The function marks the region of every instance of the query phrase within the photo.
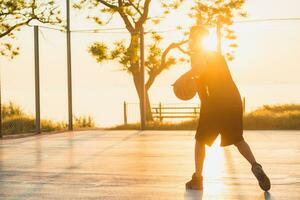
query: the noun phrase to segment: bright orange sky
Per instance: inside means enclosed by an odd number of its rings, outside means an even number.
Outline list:
[[[300,84],[299,76],[300,72],[300,21],[285,22],[251,23],[238,24],[233,27],[237,31],[239,47],[234,61],[229,63],[233,76],[241,90],[242,95],[248,96],[250,107],[258,106],[264,103],[289,102],[300,102],[300,97],[294,86],[274,95],[274,88],[268,92],[259,90],[267,85],[277,86],[276,85]],[[74,111],[79,114],[91,114],[101,121],[105,118],[101,112],[106,109],[105,103],[116,109],[111,111],[108,117],[113,118],[120,115],[120,105],[124,99],[137,103],[137,97],[133,87],[131,77],[120,71],[117,62],[107,62],[99,65],[87,52],[88,45],[95,41],[104,41],[111,44],[115,39],[126,38],[127,34],[84,34],[75,33],[72,35],[73,65]],[[60,119],[65,119],[67,106],[66,81],[65,34],[43,29],[40,36],[41,82],[41,88],[42,112],[43,116]],[[1,58],[1,69],[3,97],[4,101],[12,100],[22,105],[28,111],[33,113],[34,103],[34,80],[33,33],[31,28],[24,28],[18,34],[18,43],[21,48],[21,55],[11,61]],[[300,0],[266,0],[262,1],[256,0],[248,0],[245,7],[249,14],[249,19],[299,17]],[[169,86],[178,76],[182,72],[188,69],[188,65],[174,67],[160,76],[149,93],[154,102],[161,101],[169,102],[175,100],[171,93],[166,99],[159,94],[169,90]],[[178,25],[184,25],[188,26],[191,22],[186,15],[186,8],[169,16],[162,24],[152,29],[167,30],[172,29]],[[82,18],[84,14],[72,11],[72,28],[77,29],[98,27]],[[165,38],[164,45],[181,38],[176,32],[164,33]],[[116,19],[112,27],[122,26]],[[57,114],[55,107],[59,108],[62,114]],[[184,7],[189,7],[188,3]],[[257,86],[255,90],[252,86]]]

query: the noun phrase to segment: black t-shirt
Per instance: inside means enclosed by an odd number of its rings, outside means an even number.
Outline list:
[[[205,102],[210,105],[218,109],[235,108],[242,109],[242,103],[239,91],[233,80],[229,69],[225,59],[222,55],[216,52],[208,52],[204,54],[206,55],[196,53],[192,54],[191,58],[192,68],[197,76],[195,77],[197,85],[199,89],[199,93],[204,92],[207,94],[201,95],[202,97],[201,101]]]

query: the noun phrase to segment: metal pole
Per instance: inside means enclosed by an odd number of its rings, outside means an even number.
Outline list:
[[[70,22],[70,1],[68,0],[66,0],[66,5],[67,23],[66,29],[67,43],[67,71],[68,89],[68,130],[71,131],[73,130],[73,120],[72,97],[72,78],[71,59],[71,41]]]
[[[1,72],[0,74],[0,138],[4,137],[3,136],[2,129],[2,104],[1,89]]]
[[[141,126],[141,130],[145,130],[146,120],[146,114],[145,107],[146,109],[145,102],[145,76],[145,70],[144,53],[144,29],[142,26],[140,33],[140,77],[141,75],[140,80],[141,80],[140,83],[140,108]]]
[[[162,116],[162,104],[160,101],[159,106],[159,117],[161,123],[163,119]]]
[[[124,118],[124,125],[127,125],[127,104],[125,100],[123,104]]]
[[[243,97],[243,114],[247,113],[246,112],[246,97]]]
[[[221,31],[222,27],[221,20],[219,17],[217,24],[217,51],[218,53],[222,53],[222,36]]]
[[[39,32],[38,34],[39,29],[38,26],[34,26],[34,44],[35,70],[35,110],[36,112],[35,119],[36,133],[41,133],[40,126],[40,86],[39,67]]]

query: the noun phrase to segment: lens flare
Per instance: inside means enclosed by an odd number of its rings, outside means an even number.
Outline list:
[[[224,159],[223,150],[224,149],[220,148],[221,139],[220,136],[218,136],[214,143],[210,148],[206,148],[206,155],[204,171],[205,176],[214,178],[218,179],[222,173],[224,169]]]
[[[203,39],[202,44],[201,44],[203,48],[207,50],[214,51],[217,49],[217,38],[215,34],[210,33],[210,34]]]

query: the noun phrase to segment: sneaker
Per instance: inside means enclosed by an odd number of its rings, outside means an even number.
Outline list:
[[[270,190],[271,186],[270,180],[267,176],[263,170],[261,165],[257,163],[257,164],[254,165],[253,164],[251,169],[253,173],[257,179],[262,190],[266,191]]]
[[[201,176],[202,177],[197,177],[195,173],[194,173],[191,180],[186,183],[185,186],[186,184],[186,189],[199,190],[203,190],[203,177]]]

